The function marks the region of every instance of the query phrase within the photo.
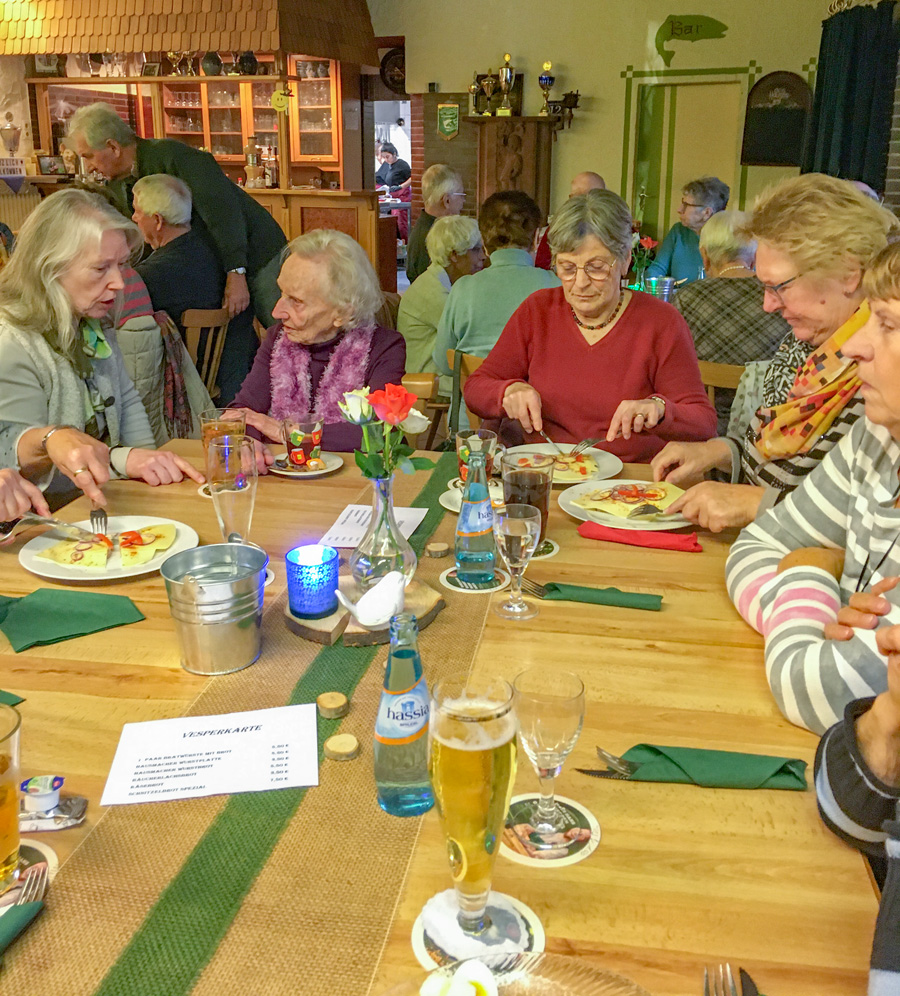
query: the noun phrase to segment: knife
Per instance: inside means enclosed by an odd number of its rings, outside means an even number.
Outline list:
[[[744,996],[760,996],[758,988],[749,975],[743,968],[739,968],[739,972],[741,983],[741,991]]]
[[[609,769],[592,769],[576,768],[575,770],[584,774],[599,778],[607,778],[621,780],[630,780],[630,776],[624,775]]]
[[[17,519],[0,522],[0,540],[7,537],[19,523],[38,525],[46,525],[67,538],[82,542],[94,542],[95,534],[76,525],[51,517],[41,516],[35,513],[28,512]]]

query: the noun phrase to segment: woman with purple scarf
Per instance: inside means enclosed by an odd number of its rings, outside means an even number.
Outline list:
[[[361,246],[349,236],[336,230],[317,229],[300,235],[288,245],[277,283],[282,293],[272,314],[277,323],[270,329],[231,407],[247,409],[247,425],[264,439],[282,443],[281,420],[314,410],[324,416],[322,448],[329,451],[350,451],[361,445],[361,429],[343,420],[338,405],[346,391],[367,387],[371,390],[383,389],[387,383],[400,383],[405,369],[405,342],[397,332],[377,326],[373,319],[383,300],[374,269]]]

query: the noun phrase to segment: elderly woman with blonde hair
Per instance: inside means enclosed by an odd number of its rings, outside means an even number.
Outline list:
[[[157,451],[145,409],[125,369],[112,326],[106,321],[120,303],[123,286],[122,270],[140,241],[136,227],[96,194],[70,189],[48,196],[23,223],[15,253],[0,275],[0,467],[14,468],[46,490],[57,506],[72,496],[72,484],[97,503],[106,504],[101,488],[113,474],[162,484],[180,481],[186,474],[201,483],[204,479],[191,465],[171,452]]]
[[[762,287],[765,311],[781,314],[791,328],[766,370],[762,406],[752,419],[743,440],[716,438],[703,443],[672,442],[653,461],[654,478],[690,488],[670,509],[711,530],[745,526],[799,485],[851,428],[864,409],[856,360],[843,352],[843,345],[869,318],[862,278],[869,262],[900,229],[896,217],[847,182],[820,174],[807,174],[778,183],[761,194],[742,233],[757,241],[756,273]],[[712,470],[731,476],[731,483],[702,480]]]
[[[401,298],[398,314],[398,330],[406,342],[406,373],[438,372],[432,355],[439,322],[452,286],[460,277],[481,271],[486,259],[478,223],[474,219],[457,215],[438,218],[427,234],[426,243],[431,263]],[[445,378],[440,391],[445,394],[450,390],[449,378]]]
[[[348,235],[336,230],[316,229],[298,236],[287,246],[278,280],[281,295],[272,313],[276,321],[257,353],[253,365],[231,406],[247,409],[247,424],[259,435],[276,443],[282,440],[281,420],[314,410],[324,418],[322,446],[326,450],[349,451],[361,445],[361,429],[343,420],[338,405],[345,392],[366,387],[373,391],[383,389],[387,383],[401,384],[405,363],[405,346],[402,337],[396,332],[375,325],[374,316],[384,300],[374,270],[361,246]]]

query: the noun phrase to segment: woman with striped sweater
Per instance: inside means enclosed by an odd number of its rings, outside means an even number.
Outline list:
[[[820,733],[838,721],[849,702],[886,691],[886,664],[876,645],[876,629],[884,624],[900,624],[900,400],[900,245],[892,245],[879,254],[863,281],[872,316],[842,347],[846,356],[856,362],[866,412],[813,472],[784,500],[745,528],[733,546],[725,569],[729,593],[742,616],[765,637],[765,661],[768,680],[780,709],[790,721]]]
[[[860,281],[866,264],[900,228],[895,217],[846,181],[819,174],[805,174],[771,187],[756,200],[752,217],[741,233],[757,242],[756,273],[763,286],[765,311],[779,312],[792,328],[771,360],[765,377],[763,404],[750,423],[744,440],[719,438],[703,442],[670,442],[652,461],[655,479],[690,488],[671,509],[711,531],[745,526],[792,491],[850,429],[863,410],[855,364],[842,347],[869,317]],[[707,472],[723,473],[730,482],[703,479]]]

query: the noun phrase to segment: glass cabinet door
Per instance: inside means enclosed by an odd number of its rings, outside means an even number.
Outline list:
[[[254,82],[250,84],[252,102],[251,133],[256,135],[257,146],[265,150],[271,150],[271,154],[277,154],[278,148],[278,141],[277,112],[271,107],[271,99],[275,91],[283,85],[272,80],[264,82]]]
[[[212,78],[203,86],[206,92],[209,140],[208,150],[217,158],[230,157],[243,157],[244,135],[242,124],[241,87],[239,81],[230,81],[224,78]]]
[[[163,137],[176,139],[197,148],[205,147],[204,114],[201,83],[185,81],[165,83],[162,88],[164,133]]]
[[[297,161],[334,161],[338,160],[336,98],[336,61],[297,56],[292,58],[292,74],[291,87],[296,90],[296,99],[292,104],[292,127],[293,141],[292,160]]]

